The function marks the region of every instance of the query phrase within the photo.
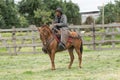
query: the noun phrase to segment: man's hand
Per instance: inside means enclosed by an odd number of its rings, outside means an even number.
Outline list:
[[[58,25],[56,23],[52,25],[54,26],[54,27]]]

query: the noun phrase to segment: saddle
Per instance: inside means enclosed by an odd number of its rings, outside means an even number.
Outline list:
[[[78,38],[79,36],[77,33],[73,31],[69,31],[69,33],[67,41],[68,42],[72,43],[72,42],[74,38]],[[57,41],[59,43],[61,39],[61,32],[59,31],[53,35],[55,35],[55,38]]]

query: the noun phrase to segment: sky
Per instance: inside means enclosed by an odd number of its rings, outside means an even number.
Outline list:
[[[93,11],[98,11],[98,6],[102,6],[110,2],[114,2],[114,0],[71,0],[75,3],[78,4],[79,8],[80,6],[80,12],[84,12]]]
[[[103,4],[107,4],[109,2],[114,2],[114,0],[72,0],[72,2],[76,3],[80,8],[80,12],[85,12],[94,11],[98,11],[98,6],[102,6]],[[22,0],[15,0],[17,2]],[[66,0],[68,1],[70,0]]]

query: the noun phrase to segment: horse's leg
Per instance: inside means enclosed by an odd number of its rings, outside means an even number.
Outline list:
[[[70,57],[70,63],[68,67],[70,70],[73,63],[74,59],[73,50],[75,48],[69,48],[68,50]]]
[[[82,54],[80,50],[80,46],[76,46],[75,49],[78,55],[79,65],[80,69],[81,68],[82,58]]]
[[[55,66],[54,62],[55,56],[55,51],[53,49],[50,54],[52,67],[52,68],[50,69],[55,70]]]
[[[49,52],[48,54],[50,58],[51,61],[51,54]]]

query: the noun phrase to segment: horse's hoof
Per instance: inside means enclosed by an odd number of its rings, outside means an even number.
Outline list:
[[[68,67],[68,69],[71,69],[71,67]]]
[[[54,68],[50,69],[53,70],[57,70]]]
[[[81,65],[80,68],[82,68]]]

